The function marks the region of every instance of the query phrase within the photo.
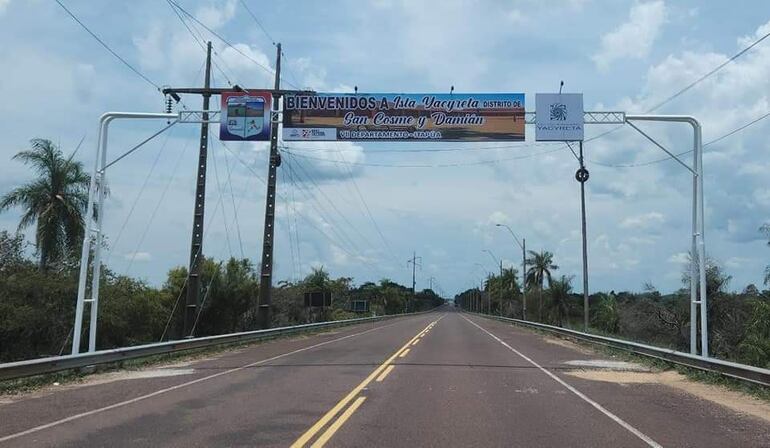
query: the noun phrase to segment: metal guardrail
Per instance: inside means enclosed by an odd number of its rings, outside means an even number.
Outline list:
[[[214,346],[256,341],[281,336],[300,333],[314,330],[330,328],[361,323],[374,322],[397,317],[411,316],[424,313],[428,311],[413,313],[401,314],[323,322],[276,328],[164,342],[71,355],[50,357],[0,364],[0,381],[98,365],[112,363],[162,354],[166,354]]]
[[[719,374],[728,377],[747,382],[770,387],[770,370],[709,357],[703,357],[670,349],[662,348],[615,338],[591,334],[546,324],[498,316],[476,313],[471,313],[482,317],[512,323],[527,327],[559,334],[568,337],[621,350],[683,366]]]

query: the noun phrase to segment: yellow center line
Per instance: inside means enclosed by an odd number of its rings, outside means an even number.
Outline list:
[[[376,380],[378,382],[382,382],[385,378],[395,367],[395,365],[389,365],[380,375]]]
[[[406,348],[399,356],[401,358],[405,357],[409,352],[410,350],[410,348]]]
[[[362,396],[356,399],[351,406],[344,411],[341,415],[311,446],[311,448],[322,448],[325,444],[350,417],[365,400],[367,398]]]
[[[419,333],[411,339],[394,353],[371,373],[371,374],[352,390],[330,410],[323,416],[310,428],[291,445],[291,448],[300,448],[305,446],[312,437],[313,437],[333,418],[371,382],[406,348],[418,337]],[[443,318],[443,315],[431,324],[434,324]]]

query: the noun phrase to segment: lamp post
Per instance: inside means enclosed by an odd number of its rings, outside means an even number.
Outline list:
[[[497,223],[496,226],[506,228],[511,235],[522,250],[522,316],[523,320],[526,320],[527,305],[526,304],[526,288],[525,284],[526,268],[526,240],[522,237],[521,243],[515,234],[512,230],[508,225],[504,224]]]

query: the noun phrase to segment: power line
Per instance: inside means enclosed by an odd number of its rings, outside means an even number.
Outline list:
[[[295,241],[294,234],[291,223],[291,215],[293,215],[294,211],[292,207],[293,205],[293,191],[291,188],[287,196],[291,198],[292,202],[289,203],[288,208],[290,215],[287,221],[289,222],[288,233],[290,247],[292,259],[292,271],[293,273],[292,280],[297,281],[296,268],[296,262],[294,256],[295,247],[298,243],[298,241]],[[288,178],[289,186],[293,186],[293,181],[290,171],[281,171],[282,178]]]
[[[322,190],[320,186],[308,171],[304,167],[300,162],[293,158],[292,163],[288,165],[290,169],[292,164],[299,168],[315,187],[315,191],[319,192],[326,200],[333,209],[344,220],[348,227],[354,230],[364,243],[368,246],[373,246],[369,240],[361,233],[357,226],[353,225],[347,217],[339,210],[326,193]]]
[[[675,93],[644,113],[649,113],[654,111],[688,91],[695,86],[720,70],[747,52],[770,36],[770,32],[768,32],[752,43],[734,55],[724,62]]]
[[[397,265],[398,261],[393,251],[391,246],[381,230],[376,220],[373,216],[356,182],[349,165],[344,165],[344,166],[361,202],[364,206],[366,214],[377,232],[386,249]],[[343,162],[347,162],[340,150],[337,142],[334,142],[338,153]]]
[[[245,58],[264,70],[271,75],[275,75],[275,70],[271,69],[241,50],[218,33],[203,23],[182,7],[174,0],[166,0],[177,8],[189,18],[202,27],[221,41],[227,46],[231,48]],[[287,81],[288,84],[298,89],[300,89],[292,83]]]
[[[464,162],[440,164],[387,164],[377,163],[355,162],[342,162],[338,160],[331,160],[297,153],[289,150],[293,148],[283,146],[284,151],[294,156],[309,159],[321,161],[329,163],[340,164],[345,164],[353,166],[363,166],[387,168],[446,168],[494,164],[515,160],[519,160],[548,154],[559,151],[563,151],[568,148],[565,146],[560,146],[547,151],[542,151],[522,156],[489,160],[484,160],[472,162]]]
[[[226,150],[224,153],[225,165],[227,173],[227,181],[230,189],[232,206],[233,208],[237,234],[241,256],[242,260],[246,258],[243,246],[243,243],[240,230],[240,226],[235,201],[234,191],[232,183],[232,177],[231,170]]]
[[[300,249],[300,239],[298,226],[296,217],[297,217],[296,191],[297,187],[293,175],[290,175],[290,181],[292,186],[291,193],[293,212],[292,217],[293,217],[296,246],[297,253],[298,273],[298,279],[302,279],[302,261]]]
[[[247,5],[244,0],[240,0],[240,3],[257,25],[258,27],[271,43],[274,47],[277,46],[276,39],[273,38],[259,19]],[[285,81],[286,83],[294,86],[299,89],[298,85],[300,84],[297,78],[294,74],[290,67],[286,64],[283,68],[287,70],[294,82]],[[287,58],[286,54],[282,49],[281,53],[284,58]],[[281,75],[281,79],[283,82],[283,78]]]
[[[207,51],[205,40],[202,35],[198,32],[193,30],[187,23],[179,12],[169,0],[167,0],[167,3],[181,23],[182,23],[195,42],[200,46],[204,53]],[[224,71],[214,59],[212,62],[215,67],[222,75],[225,79],[228,85],[232,86],[232,83],[230,79]],[[221,59],[224,65],[224,61],[215,50],[212,49],[212,52]]]
[[[468,151],[510,149],[519,149],[533,147],[554,147],[559,143],[519,143],[517,144],[511,144],[491,146],[482,146],[478,147],[472,146],[457,147],[437,148],[411,148],[401,149],[385,148],[376,150],[377,153],[419,153],[424,152],[428,153],[435,152],[445,152]],[[318,152],[331,152],[330,148],[322,146],[318,147],[310,147],[304,146],[293,146],[289,148],[295,151]],[[585,140],[588,141],[598,138],[598,136]],[[346,153],[351,151],[342,151]]]
[[[677,98],[717,72],[740,57],[770,36],[770,32],[768,32],[734,55],[724,62],[665,99],[643,113],[649,113],[653,112],[661,107]],[[624,125],[620,125],[603,133],[584,141],[584,143],[601,138],[622,128]],[[660,161],[668,160],[668,158],[664,159],[660,159]]]
[[[257,25],[269,40],[273,46],[276,46],[276,40],[270,35],[261,22],[257,17],[251,10],[244,1],[245,0],[240,0],[240,3],[243,7],[256,23]]]
[[[151,85],[157,90],[161,90],[160,86],[151,80],[118,54],[111,48],[98,36],[92,31],[59,0],[55,0],[58,5],[100,44],[115,57],[138,76]]]
[[[321,217],[332,224],[332,232],[336,234],[339,238],[351,247],[353,251],[363,253],[360,248],[347,233],[343,231],[344,227],[337,224],[336,220],[333,219],[331,213],[324,209],[323,205],[316,198],[312,191],[301,182],[300,184],[311,199],[315,200],[316,204],[311,203]],[[357,229],[339,210],[323,191],[319,187],[312,179],[311,181],[315,186],[317,191],[325,198],[335,212],[342,217],[348,227],[357,231]],[[294,176],[302,181],[302,177],[295,169]],[[292,163],[287,163],[288,170],[293,170]],[[305,174],[310,180],[310,177],[305,170]],[[297,166],[304,170],[298,163]]]
[[[109,251],[104,265],[108,264],[114,252],[114,248],[117,247],[119,241],[126,227],[134,212],[136,207],[148,184],[150,179],[153,174],[158,163],[171,136],[175,129],[171,129],[166,135],[164,140],[156,155],[150,168],[131,206],[127,215],[124,220],[116,237],[112,243],[112,247]]]
[[[229,229],[227,223],[226,207],[224,203],[224,194],[223,189],[218,173],[218,167],[216,153],[212,154],[212,158],[214,169],[215,178],[217,187],[217,192],[219,196],[219,201],[223,202],[222,207],[223,222],[225,231],[225,237],[228,250],[230,257],[233,258],[233,253],[231,244],[230,239],[230,234]]]
[[[305,214],[297,211],[297,215],[301,217],[307,224],[318,232],[322,236],[335,246],[344,252],[349,256],[362,262],[370,269],[373,274],[380,275],[373,270],[374,264],[367,260],[362,256],[357,256],[340,242],[345,239],[338,234],[340,241],[338,241],[333,238],[323,230]],[[240,163],[258,179],[261,183],[266,184],[265,179],[260,176],[255,170],[227,146],[223,144],[223,147],[234,156],[239,163]],[[311,204],[316,210],[326,221],[330,221],[312,202]],[[281,193],[276,193],[285,203],[289,200]],[[306,189],[308,196],[315,199],[310,191]],[[360,249],[354,249],[354,251],[361,252]],[[295,176],[298,174],[295,172]]]

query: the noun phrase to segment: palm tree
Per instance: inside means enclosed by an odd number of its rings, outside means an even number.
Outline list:
[[[559,269],[557,265],[553,264],[553,253],[543,250],[541,252],[529,251],[529,257],[525,261],[526,266],[530,266],[526,273],[526,283],[529,288],[534,287],[538,289],[539,295],[539,320],[542,321],[543,303],[542,293],[546,278],[550,287],[552,282],[551,271]]]
[[[79,247],[83,237],[83,219],[87,205],[90,176],[84,172],[82,164],[64,157],[60,149],[48,139],[31,139],[31,149],[18,152],[13,158],[31,167],[38,176],[35,180],[16,188],[0,198],[0,211],[18,206],[24,211],[18,227],[20,231],[36,223],[35,242],[41,269],[45,269],[51,262],[64,260]]]
[[[568,316],[570,295],[572,292],[572,287],[571,282],[574,277],[562,275],[561,277],[550,284],[549,293],[552,303],[555,320],[558,326],[563,326],[565,318]]]

